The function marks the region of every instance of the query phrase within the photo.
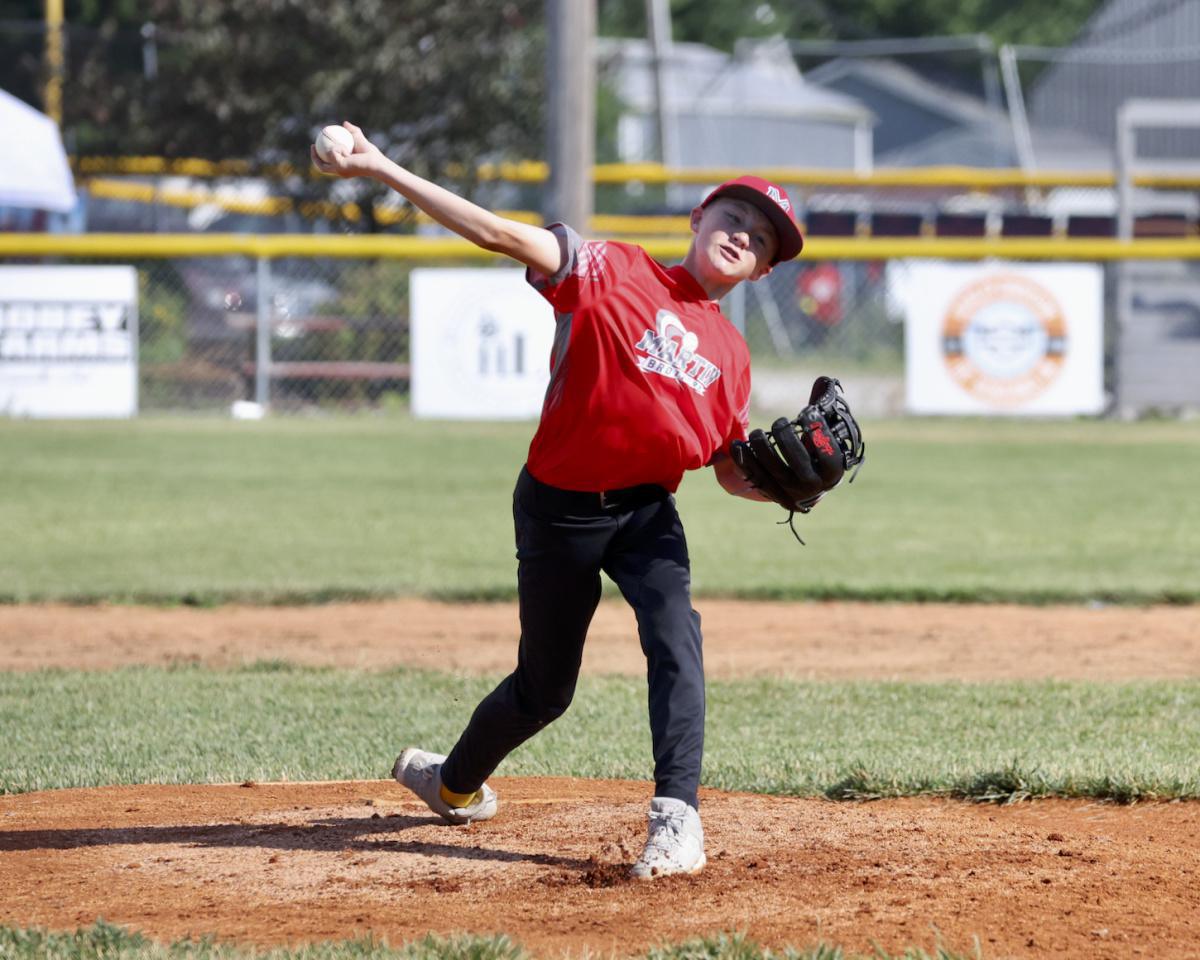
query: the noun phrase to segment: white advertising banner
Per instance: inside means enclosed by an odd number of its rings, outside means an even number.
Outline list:
[[[1098,413],[1103,409],[1103,280],[1100,266],[1092,264],[956,263],[911,261],[889,265],[889,286],[905,313],[907,408],[912,413],[925,414],[1062,415]]]
[[[0,414],[38,418],[127,418],[137,413],[137,272],[132,266],[1,266],[0,271]]]
[[[415,417],[450,419],[528,419],[539,415],[549,379],[549,361],[555,329],[553,310],[525,281],[523,269],[423,269],[411,272],[411,307],[412,409]]]

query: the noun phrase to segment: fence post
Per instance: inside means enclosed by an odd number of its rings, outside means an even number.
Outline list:
[[[256,302],[257,306],[256,321],[255,378],[255,401],[265,410],[269,407],[270,397],[271,336],[272,296],[270,259],[260,255],[257,259],[256,290]]]
[[[751,284],[750,289],[754,293],[766,324],[777,355],[781,357],[794,357],[795,351],[788,334],[776,300],[769,285],[760,281]]]
[[[1036,162],[1016,58],[1016,48],[1012,45],[1006,44],[1001,46],[999,53],[1000,64],[1016,151],[1022,170],[1031,173],[1036,167]]]
[[[746,313],[745,284],[737,284],[721,303],[722,308],[730,321],[740,334],[745,338],[746,330]]]

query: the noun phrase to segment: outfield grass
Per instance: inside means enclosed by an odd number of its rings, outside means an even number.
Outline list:
[[[331,942],[263,950],[206,940],[184,940],[162,945],[110,924],[99,922],[91,927],[63,933],[0,926],[0,959],[5,960],[528,960],[530,954],[507,937],[456,936],[447,938],[428,936],[414,943],[393,947],[382,941],[372,939]],[[862,955],[848,954],[835,945],[821,944],[802,950],[791,948],[772,952],[743,935],[717,935],[652,949],[645,954],[646,960],[851,960]],[[876,949],[869,955],[872,960],[956,960],[964,955],[940,949],[931,954],[921,949],[911,949],[902,954],[892,954]]]
[[[921,684],[885,682],[826,683],[747,680],[710,683],[704,784],[725,789],[841,798],[925,794],[996,800],[1049,795],[1114,799],[1200,797],[1195,751],[1200,738],[1200,682]],[[0,729],[5,730],[0,792],[152,781],[175,783],[386,778],[395,755],[409,743],[447,750],[494,679],[397,670],[379,673],[292,667],[271,663],[243,669],[129,668],[99,674],[56,670],[0,675]],[[558,775],[652,779],[644,681],[633,678],[585,678],[568,715],[512,754],[499,769],[501,775]]]
[[[0,600],[149,601],[153,602],[300,601],[399,595],[497,599],[515,594],[510,493],[532,430],[532,424],[434,424],[397,418],[281,419],[255,423],[170,418],[81,424],[0,421]],[[700,594],[769,598],[850,597],[881,599],[1200,601],[1195,558],[1200,555],[1200,423],[911,421],[868,424],[868,461],[855,485],[840,488],[798,525],[809,546],[796,545],[776,507],[739,501],[720,492],[707,470],[688,477],[679,497],[694,557],[694,583]]]

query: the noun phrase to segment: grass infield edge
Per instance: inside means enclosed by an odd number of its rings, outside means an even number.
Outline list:
[[[0,956],[7,960],[239,960],[532,960],[533,955],[506,934],[484,936],[465,934],[442,936],[430,935],[395,947],[375,936],[260,950],[210,936],[163,942],[99,918],[93,925],[70,931],[53,931],[42,928],[0,925]],[[842,947],[822,941],[803,948],[788,947],[772,951],[741,932],[723,932],[655,946],[638,956],[647,960],[859,960],[978,960],[983,955],[977,938],[969,953],[956,952],[939,944],[931,951],[911,946],[900,953],[889,953],[876,944],[869,954],[845,951]]]
[[[845,585],[819,586],[796,584],[788,587],[730,591],[693,591],[695,599],[761,602],[844,602],[976,605],[1075,606],[1102,605],[1137,607],[1164,606],[1192,606],[1200,604],[1200,590],[1118,591],[1008,590],[1000,588],[857,587]],[[430,591],[420,593],[340,587],[308,589],[256,590],[219,589],[179,592],[134,591],[120,592],[15,593],[0,591],[0,606],[55,604],[71,606],[125,605],[130,606],[215,608],[226,605],[282,606],[316,606],[334,603],[365,603],[414,598],[444,603],[478,604],[516,602],[516,587]]]

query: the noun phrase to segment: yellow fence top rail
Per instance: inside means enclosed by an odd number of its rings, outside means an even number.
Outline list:
[[[221,234],[54,234],[0,233],[0,257],[15,258],[58,256],[116,259],[235,255],[272,258],[287,257],[384,258],[422,260],[492,259],[496,256],[458,238],[403,235]],[[920,238],[907,239],[810,237],[806,243],[803,260],[879,260],[905,258],[970,260],[989,259],[1092,261],[1171,259],[1200,259],[1200,238],[1118,240],[1114,239]],[[688,238],[637,240],[651,255],[663,259],[682,259],[689,246]]]
[[[202,206],[213,206],[232,213],[265,216],[274,216],[297,212],[308,218],[343,219],[353,222],[363,219],[363,210],[358,204],[323,201],[304,201],[296,203],[290,198],[275,195],[255,198],[247,198],[224,194],[220,190],[161,187],[154,184],[102,178],[93,178],[83,182],[92,197],[190,209]],[[407,219],[415,219],[423,223],[433,223],[432,218],[411,208],[376,204],[373,209],[375,221],[384,226],[397,224]],[[541,215],[527,211],[510,211],[498,210],[498,214],[507,218],[540,225],[542,221]]]
[[[650,164],[599,164],[592,169],[595,184],[717,184],[749,172],[786,185],[847,188],[944,187],[978,190],[1067,186],[1101,188],[1115,186],[1115,175],[1110,171],[1031,171],[954,166],[903,168],[882,168],[862,174],[842,169],[790,168],[779,167],[754,169],[728,168],[679,169]],[[211,177],[261,176],[272,178],[318,174],[306,165],[285,163],[257,166],[245,160],[214,161],[192,158],[82,156],[71,161],[78,176],[105,174]],[[541,160],[479,165],[474,173],[480,180],[499,180],[518,183],[539,183],[548,180],[549,166]],[[1200,189],[1200,174],[1143,173],[1134,176],[1135,185],[1163,189]],[[462,177],[467,168],[458,164],[447,169],[447,176]]]

